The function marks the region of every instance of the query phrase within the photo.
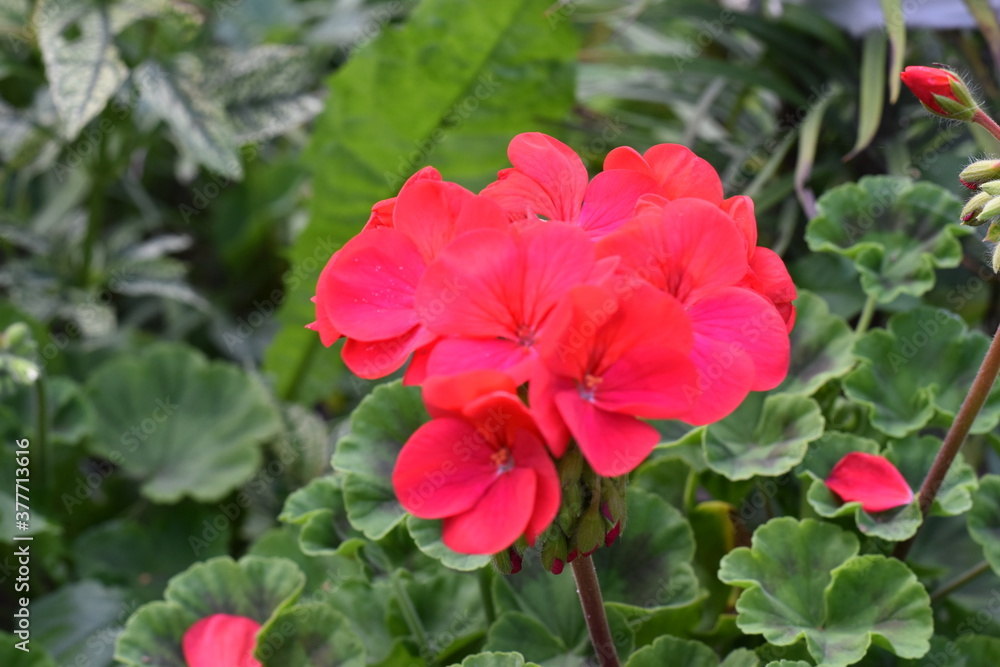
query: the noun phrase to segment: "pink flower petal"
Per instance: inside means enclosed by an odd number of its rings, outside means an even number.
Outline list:
[[[417,429],[405,443],[397,459],[392,476],[393,486],[397,497],[405,509],[418,517],[432,519],[447,517],[463,512],[474,506],[497,478],[497,466],[490,458],[494,451],[484,440],[472,423],[461,419],[445,417],[431,420]]]
[[[357,376],[367,379],[378,379],[390,374],[401,368],[411,353],[435,340],[436,335],[426,330],[423,326],[418,325],[401,335],[389,339],[373,341],[361,341],[354,339],[346,339],[341,354],[346,366]]]
[[[557,393],[555,401],[561,414],[584,456],[598,475],[612,477],[623,475],[634,469],[648,456],[660,439],[656,429],[632,416],[607,411],[584,399],[575,390]]]
[[[712,165],[686,147],[678,144],[662,144],[651,147],[643,156],[661,186],[661,194],[672,200],[683,198],[695,198],[705,200],[717,205],[722,202],[723,192],[721,180]]]
[[[851,452],[844,456],[833,468],[826,480],[827,487],[845,502],[860,502],[864,510],[870,512],[879,512],[908,504],[914,497],[913,491],[896,467],[883,457],[862,452]]]
[[[653,179],[643,174],[627,170],[612,170],[600,173],[593,179],[587,188],[583,205],[579,217],[579,225],[593,239],[601,237],[622,226],[632,217],[638,200],[643,195],[655,192],[658,186]]]
[[[442,527],[442,539],[447,546],[460,553],[473,554],[493,554],[509,547],[524,533],[531,519],[536,496],[537,474],[532,468],[516,467],[498,476],[494,473],[494,482],[473,507],[464,512],[444,519]]]
[[[261,663],[252,656],[256,643],[256,634],[261,626],[257,621],[246,617],[224,614],[215,614],[201,619],[188,628],[183,637],[182,644],[185,661],[189,667],[261,667]]]
[[[516,220],[532,215],[539,215],[551,220],[575,222],[578,218],[588,181],[587,171],[578,155],[562,142],[539,132],[531,132],[518,135],[509,143],[508,154],[513,169],[500,172],[499,180],[483,189],[482,194],[496,200]]]

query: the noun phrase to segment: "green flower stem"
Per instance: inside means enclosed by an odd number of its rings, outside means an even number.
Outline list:
[[[423,654],[429,651],[428,637],[414,605],[401,580],[398,570],[390,576],[391,585],[403,616],[407,625],[417,642]]]
[[[930,595],[932,604],[946,597],[954,591],[962,587],[979,576],[990,570],[990,565],[985,559],[975,566],[956,576],[942,585]]]
[[[969,390],[919,491],[920,505],[924,517],[926,517],[953,461],[965,440],[974,421],[986,400],[1000,372],[1000,336],[995,335],[979,370]],[[916,536],[897,545],[893,555],[900,560],[905,560]]]
[[[92,264],[93,248],[99,235],[105,213],[106,191],[105,193],[106,179],[105,171],[106,167],[106,141],[102,138],[98,143],[96,160],[92,174],[94,179],[91,185],[92,190],[89,205],[87,229],[84,241],[82,263],[80,269],[79,281],[81,286],[86,287],[90,286],[90,273]]]
[[[989,116],[980,110],[977,110],[972,118],[972,122],[976,123],[988,131],[1000,142],[1000,126]]]
[[[873,294],[868,296],[858,320],[855,330],[855,334],[859,337],[866,331],[870,324],[875,310],[876,302],[876,298]]]
[[[617,667],[621,666],[607,619],[600,586],[591,556],[580,556],[571,563],[573,573],[590,638],[601,667]]]
[[[478,573],[478,581],[481,597],[488,626],[490,626],[496,621],[496,614],[492,591],[493,568],[488,566],[480,569]]]
[[[48,509],[46,500],[50,497],[47,488],[52,466],[51,454],[48,450],[47,443],[48,410],[47,406],[46,385],[44,377],[40,375],[34,384],[36,395],[36,429],[35,440],[31,444],[31,449],[41,460],[41,465],[35,468],[38,473],[38,482],[35,486],[38,490],[39,508],[43,513]]]

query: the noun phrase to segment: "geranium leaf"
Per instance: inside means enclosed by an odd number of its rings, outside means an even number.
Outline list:
[[[737,623],[745,633],[764,635],[767,641],[780,646],[792,644],[804,637],[810,653],[820,664],[841,667],[862,660],[873,639],[903,658],[916,658],[927,652],[933,628],[929,596],[914,574],[900,561],[880,556],[856,556],[860,545],[854,536],[832,525],[810,520],[800,521],[786,517],[770,521],[755,532],[751,548],[741,547],[728,554],[722,561],[719,576],[723,581],[746,588],[737,603]]]
[[[366,664],[364,645],[345,616],[324,602],[307,602],[284,609],[274,620],[272,624],[258,635],[256,655],[269,667],[299,667],[305,665],[336,665],[340,667],[361,667]]]
[[[809,443],[823,435],[824,420],[817,402],[802,395],[752,393],[731,415],[705,429],[704,447],[706,459],[710,468],[731,480],[746,480],[758,475],[776,476],[786,472],[802,461]]]
[[[973,540],[983,547],[985,557],[994,572],[1000,574],[1000,475],[988,474],[979,479],[979,487],[973,494],[973,504],[967,516],[968,527],[969,533]]]
[[[960,201],[944,188],[930,183],[914,183],[906,177],[869,176],[827,191],[817,202],[818,215],[807,226],[806,239],[812,251],[827,251],[843,255],[853,260],[860,273],[863,289],[880,303],[888,303],[904,294],[919,296],[930,290],[935,283],[935,268],[956,267],[963,254],[958,238],[970,232],[954,223],[961,208]]]
[[[408,531],[419,549],[425,554],[439,561],[447,567],[461,571],[477,570],[490,562],[490,556],[461,554],[452,550],[442,542],[441,521],[421,519],[411,515],[406,522]]]
[[[795,302],[796,310],[795,326],[790,334],[791,346],[791,360],[787,379],[774,391],[783,393],[811,395],[828,381],[846,374],[856,362],[850,351],[854,341],[853,333],[842,318],[830,313],[829,308],[823,298],[801,289]]]
[[[941,437],[911,435],[904,439],[891,442],[882,453],[904,476],[912,489],[919,489],[931,467],[942,445]],[[978,478],[975,471],[959,453],[953,461],[940,486],[931,508],[931,514],[937,516],[956,516],[967,512],[972,506],[972,494],[978,486]]]
[[[294,492],[287,498],[279,520],[300,526],[299,544],[303,552],[310,555],[336,554],[345,556],[354,554],[365,542],[361,534],[352,527],[348,520],[342,485],[342,477],[330,475],[314,479],[310,483]]]
[[[650,645],[644,647],[635,652],[625,663],[625,667],[659,667],[670,664],[684,665],[686,667],[719,667],[719,661],[714,651],[706,645],[696,641],[672,636],[665,636],[658,639]]]
[[[524,658],[520,653],[514,652],[487,652],[466,657],[460,664],[460,667],[538,667],[537,663],[530,662],[526,663]]]
[[[891,316],[887,328],[869,331],[855,343],[854,353],[863,363],[844,378],[844,392],[853,400],[868,406],[872,425],[891,437],[901,438],[928,424],[937,411],[951,419],[956,415],[989,344],[989,338],[980,332],[970,332],[958,317],[946,310],[922,307]],[[993,429],[1000,420],[1000,385],[996,385],[970,429],[974,433],[984,433]]]
[[[194,349],[180,345],[166,344],[149,347],[138,358],[127,356],[114,357],[93,373],[87,384],[87,393],[96,413],[95,437],[88,444],[92,452],[118,463],[125,473],[142,481],[142,493],[155,502],[172,503],[186,495],[205,502],[217,501],[250,479],[261,463],[260,445],[280,431],[280,418],[260,384],[233,365],[208,361]]]

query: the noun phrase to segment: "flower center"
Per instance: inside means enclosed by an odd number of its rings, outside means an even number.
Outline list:
[[[517,340],[518,344],[524,347],[529,348],[534,346],[536,342],[536,333],[533,328],[526,324],[520,324],[516,331]]]
[[[582,398],[586,400],[593,400],[596,387],[604,380],[600,377],[587,373],[581,383],[578,383],[578,390]]]
[[[494,452],[491,456],[491,460],[497,467],[499,475],[500,474],[510,471],[514,466],[514,461],[509,449],[504,446]]]

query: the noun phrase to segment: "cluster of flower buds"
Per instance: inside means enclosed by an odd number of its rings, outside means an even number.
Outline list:
[[[610,546],[619,536],[626,520],[625,489],[628,475],[610,478],[598,476],[588,464],[578,448],[573,447],[558,461],[558,466],[563,502],[555,521],[539,537],[535,545],[539,549],[542,566],[555,574],[560,574],[566,565],[580,556],[588,556],[602,546]],[[493,565],[503,574],[513,574],[520,571],[527,542],[521,539],[505,551],[493,556]]]
[[[996,243],[1000,242],[1000,159],[989,159],[973,162],[958,175],[963,185],[976,192],[965,205],[960,215],[962,223],[969,226],[977,226],[990,223],[985,239],[986,242]],[[1000,252],[994,252],[992,265],[994,272],[1000,273]]]

